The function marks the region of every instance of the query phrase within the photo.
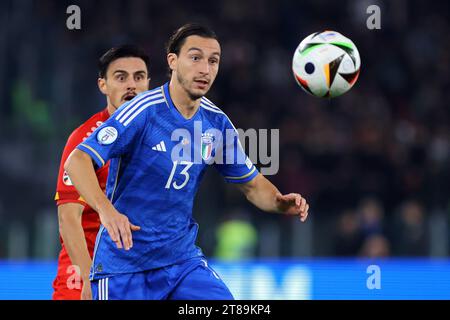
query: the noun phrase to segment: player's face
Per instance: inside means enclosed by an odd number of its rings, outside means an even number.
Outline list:
[[[193,101],[203,96],[208,92],[214,81],[217,75],[219,68],[221,49],[217,40],[210,38],[206,38],[198,36],[188,36],[181,48],[178,56],[175,56],[173,60],[168,60],[177,80]]]
[[[148,71],[145,63],[142,59],[135,57],[128,57],[124,58],[120,58],[110,63],[105,78],[99,78],[99,88],[107,97],[109,106],[110,104],[116,109],[125,102],[130,100],[140,93],[147,90],[149,86]]]

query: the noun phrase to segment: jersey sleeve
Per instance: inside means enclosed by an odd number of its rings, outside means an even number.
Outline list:
[[[66,203],[79,203],[86,206],[85,200],[81,197],[72,183],[67,173],[64,169],[64,164],[67,159],[71,153],[82,140],[84,136],[79,130],[75,130],[69,137],[64,148],[61,159],[57,180],[56,194],[54,199],[57,205],[60,205]]]
[[[222,159],[221,163],[215,163],[216,168],[228,183],[245,183],[250,181],[257,176],[259,172],[252,162],[245,153],[245,152],[239,140],[239,136],[237,131],[226,115],[224,120],[225,124],[222,134],[223,140],[222,146],[223,150],[221,155]]]
[[[84,141],[77,146],[78,149],[87,153],[94,161],[98,167],[102,167],[110,159],[119,157],[130,152],[134,143],[139,140],[143,132],[147,122],[147,114],[144,109],[140,105],[132,104],[133,100],[123,105],[107,120],[99,127]]]

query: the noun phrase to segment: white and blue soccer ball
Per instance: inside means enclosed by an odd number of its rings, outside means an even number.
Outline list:
[[[298,84],[308,93],[318,97],[323,97],[330,98],[339,96],[350,90],[355,83],[359,75],[361,63],[360,56],[357,47],[350,39],[335,31],[325,31],[312,34],[307,37],[299,44],[294,53],[292,65],[294,76]]]

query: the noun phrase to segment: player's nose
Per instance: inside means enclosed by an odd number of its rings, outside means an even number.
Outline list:
[[[206,75],[209,74],[210,71],[210,67],[208,62],[207,61],[202,63],[201,62],[199,71],[202,75]]]
[[[136,81],[133,79],[128,79],[127,84],[126,82],[127,87],[127,91],[128,90],[136,89],[137,85]]]

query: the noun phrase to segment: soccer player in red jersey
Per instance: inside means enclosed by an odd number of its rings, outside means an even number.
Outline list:
[[[143,50],[135,46],[126,45],[112,48],[99,59],[99,71],[98,86],[100,90],[107,98],[107,104],[106,108],[97,113],[72,132],[68,139],[63,152],[60,164],[55,199],[58,209],[58,214],[60,238],[62,248],[59,255],[57,274],[53,282],[54,292],[51,299],[75,300],[92,298],[89,276],[96,236],[99,230],[100,222],[98,215],[84,200],[77,192],[63,166],[72,151],[91,134],[98,127],[114,113],[119,106],[149,88],[149,74],[148,70],[149,58]],[[109,163],[102,167],[97,169],[96,174],[99,184],[104,192],[106,186]]]

